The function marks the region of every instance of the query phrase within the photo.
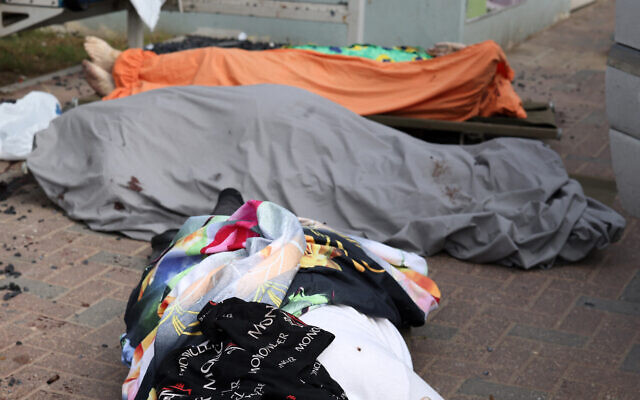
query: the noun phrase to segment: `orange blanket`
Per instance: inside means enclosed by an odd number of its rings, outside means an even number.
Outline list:
[[[103,99],[115,99],[166,86],[202,85],[207,86],[230,86],[268,83],[289,85],[303,88],[329,99],[361,115],[388,113],[398,115],[434,119],[462,121],[475,116],[488,116],[499,114],[525,118],[526,114],[517,95],[510,84],[514,75],[501,48],[494,41],[486,41],[449,55],[429,60],[407,62],[387,63],[356,57],[323,54],[307,50],[285,49],[254,51],[209,47],[161,55],[139,49],[131,49],[123,52],[116,61],[113,70],[116,89]]]

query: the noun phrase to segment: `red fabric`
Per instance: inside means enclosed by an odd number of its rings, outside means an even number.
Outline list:
[[[201,249],[201,254],[212,254],[221,252],[237,250],[245,247],[247,238],[260,236],[251,229],[258,225],[257,212],[258,207],[261,203],[261,201],[252,200],[247,202],[236,211],[229,219],[229,221],[234,221],[232,224],[226,225],[219,230],[211,243]]]

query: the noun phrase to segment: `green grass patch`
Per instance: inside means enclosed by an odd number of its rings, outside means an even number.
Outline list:
[[[84,36],[76,33],[60,33],[44,28],[19,32],[0,39],[0,86],[16,83],[24,79],[30,78],[53,72],[79,64],[87,55],[83,47]],[[145,44],[161,42],[170,38],[172,36],[159,32],[145,34]],[[114,47],[120,49],[126,48],[127,39],[124,35],[105,39]]]

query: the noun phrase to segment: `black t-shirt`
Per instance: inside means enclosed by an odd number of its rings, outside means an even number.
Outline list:
[[[332,334],[316,327],[307,325],[295,317],[272,306],[261,303],[248,302],[232,297],[220,303],[210,302],[203,308],[198,317],[204,337],[201,344],[173,351],[166,356],[156,374],[154,385],[159,400],[180,399],[230,399],[335,400],[347,398],[340,386],[329,375],[317,358],[334,339]]]

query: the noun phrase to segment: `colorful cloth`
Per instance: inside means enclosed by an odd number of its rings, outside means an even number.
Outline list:
[[[311,44],[290,46],[290,48],[313,51],[325,54],[331,54],[360,57],[374,60],[382,62],[397,62],[418,61],[432,58],[424,49],[420,47],[402,46],[386,47],[368,44],[355,44],[346,47],[328,46],[322,46]]]
[[[337,262],[332,255],[338,256],[336,248],[326,252],[308,242],[297,218],[285,209],[269,202],[249,201],[229,217],[210,217],[204,226],[191,233],[182,231],[186,236],[178,239],[173,247],[163,255],[156,265],[145,272],[140,283],[131,295],[126,314],[127,332],[124,336],[123,358],[131,364],[130,372],[123,385],[123,399],[155,399],[153,384],[162,360],[175,349],[202,344],[203,338],[199,323],[196,317],[208,301],[219,301],[234,297],[281,307],[299,267],[332,266]],[[351,287],[358,287],[360,280],[373,279],[379,286],[362,286],[360,291],[386,299],[384,316],[416,325],[423,324],[429,311],[436,307],[438,301],[429,291],[347,236],[331,231],[334,239],[347,244],[346,251],[340,254],[340,262],[345,266],[350,263],[358,271],[369,270],[376,276],[367,278],[367,274],[351,274]],[[350,303],[347,284],[345,289],[340,289],[338,296],[328,297],[314,305]],[[402,255],[385,246],[392,259],[416,260],[421,259]],[[298,314],[304,311],[300,303],[287,298],[289,304],[296,304]],[[313,238],[312,221],[305,229]],[[413,265],[415,269],[426,269],[426,265]],[[310,286],[310,292],[322,294]],[[367,311],[372,312],[376,310],[362,306]],[[346,252],[358,258],[350,259]],[[187,221],[184,226],[194,225]],[[375,290],[384,292],[375,294]]]
[[[129,374],[123,386],[123,399],[135,399],[150,364],[153,372],[156,363],[170,351],[188,344],[190,338],[201,336],[196,317],[207,301],[220,301],[232,297],[237,297],[247,301],[256,301],[279,306],[298,267],[298,261],[304,251],[304,237],[296,217],[286,210],[272,203],[252,201],[245,204],[224,223],[219,223],[213,218],[203,227],[176,242],[173,248],[163,256],[154,269],[145,276],[130,298],[126,316],[129,330],[136,332],[136,336],[125,334],[124,341],[128,340],[135,349]],[[260,237],[248,238],[243,242],[235,241],[233,247],[244,247],[235,251],[227,251],[202,257],[206,247],[218,241],[220,231],[227,238],[244,236],[244,233],[234,233],[221,229],[226,226],[238,226],[239,217],[248,222]],[[133,309],[137,299],[142,299],[149,285],[153,283],[159,271],[171,270],[172,281],[167,284],[164,293],[168,293],[160,299],[155,296],[141,308]],[[144,326],[136,327],[136,315],[147,316],[154,311],[158,313],[157,325],[151,326],[148,319],[144,320]],[[144,333],[144,337],[139,343],[133,342]]]
[[[437,301],[433,294],[423,295],[428,292],[386,261],[376,256],[351,237],[339,233],[334,230],[305,227],[306,250],[300,261],[300,268],[289,288],[286,298],[282,306],[284,310],[298,316],[312,308],[327,304],[338,304],[351,306],[365,315],[387,319],[397,326],[421,326],[425,320],[425,311],[435,307]]]

